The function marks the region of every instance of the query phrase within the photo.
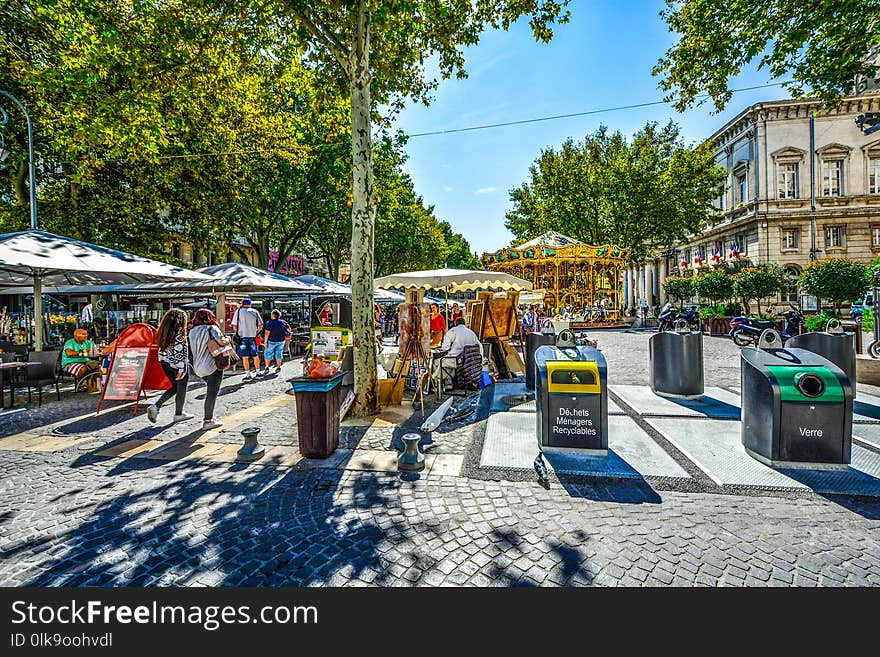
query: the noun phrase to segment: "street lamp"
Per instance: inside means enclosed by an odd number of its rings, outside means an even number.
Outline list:
[[[0,94],[8,98],[15,103],[24,114],[26,121],[28,137],[29,177],[30,207],[30,229],[37,230],[36,186],[35,173],[35,163],[33,145],[33,134],[31,121],[26,109],[23,104],[10,93],[0,89]],[[0,126],[5,125],[8,121],[8,114],[0,107]],[[0,161],[5,160],[9,153],[5,146],[0,143]]]

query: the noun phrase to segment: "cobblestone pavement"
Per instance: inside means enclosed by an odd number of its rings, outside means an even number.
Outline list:
[[[533,480],[505,481],[471,477],[468,467],[400,477],[395,472],[315,466],[101,457],[97,450],[131,439],[190,440],[196,425],[152,425],[128,407],[75,419],[94,408],[95,397],[69,395],[60,403],[47,400],[43,408],[0,417],[0,457],[0,585],[285,585],[501,585],[805,585],[880,585],[880,500],[848,497],[721,494],[656,490],[644,482],[604,482],[562,477],[545,490]],[[284,397],[287,384],[282,377],[241,385],[239,375],[227,378],[217,412],[230,423],[209,440],[238,444],[240,427],[253,423],[264,428],[260,439],[268,445],[295,446],[295,407]],[[595,332],[608,361],[610,383],[646,383],[647,333]],[[340,440],[352,460],[371,449],[394,453],[401,434],[418,426],[421,417],[347,423]],[[487,411],[482,406],[475,417],[434,434],[425,451],[470,459],[482,439]],[[738,350],[727,340],[706,338],[707,385],[738,385]],[[59,436],[58,448],[40,452],[7,447],[23,431]],[[199,387],[191,388],[187,409],[195,413],[201,404]]]

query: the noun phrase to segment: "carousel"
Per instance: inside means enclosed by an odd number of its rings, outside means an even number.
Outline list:
[[[484,254],[482,259],[486,269],[509,273],[533,283],[534,293],[542,291],[544,312],[560,315],[581,315],[594,321],[613,321],[619,319],[623,298],[623,277],[627,264],[627,251],[615,245],[591,246],[554,231],[519,245]]]

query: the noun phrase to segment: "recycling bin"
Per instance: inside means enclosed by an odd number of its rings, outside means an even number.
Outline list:
[[[526,340],[525,386],[527,390],[535,390],[535,353],[540,346],[547,345],[552,345],[556,342],[554,333],[542,333],[534,332],[527,334]]]
[[[747,348],[741,351],[742,442],[748,453],[758,460],[775,467],[845,468],[850,462],[853,403],[852,387],[843,370],[829,360],[810,351],[789,347],[785,349],[763,350]]]
[[[598,349],[588,346],[565,347],[544,345],[538,348],[535,355],[536,374],[537,426],[538,443],[543,451],[573,451],[603,455],[607,455],[608,441],[607,367],[605,358]]]
[[[649,341],[649,375],[650,387],[655,394],[663,396],[690,399],[702,397],[704,389],[703,346],[703,333],[689,330],[687,332],[663,331],[652,336]]]
[[[339,445],[341,385],[346,372],[339,372],[331,377],[322,379],[305,377],[291,378],[296,404],[299,452],[306,458],[324,459],[332,455]]]
[[[852,386],[856,385],[856,354],[855,335],[850,333],[821,331],[805,333],[791,337],[786,343],[786,347],[802,349],[818,354],[829,360],[843,370]]]

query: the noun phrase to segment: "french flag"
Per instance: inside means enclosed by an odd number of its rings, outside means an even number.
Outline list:
[[[715,247],[712,254],[711,258],[712,262],[717,263],[721,258],[721,250],[719,247]]]
[[[730,247],[730,257],[733,258],[737,258],[740,254],[740,249],[738,245],[739,244],[733,243]]]
[[[702,262],[702,252],[698,250],[695,254],[695,255],[693,260],[695,265],[699,266]]]

